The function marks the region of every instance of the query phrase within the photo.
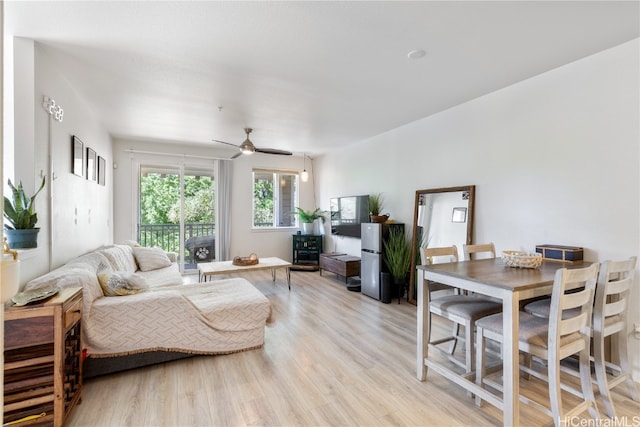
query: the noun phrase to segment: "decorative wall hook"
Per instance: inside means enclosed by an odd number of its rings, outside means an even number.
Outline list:
[[[56,121],[61,122],[63,121],[64,109],[58,104],[56,104],[55,100],[47,96],[44,96],[43,101],[43,107]]]

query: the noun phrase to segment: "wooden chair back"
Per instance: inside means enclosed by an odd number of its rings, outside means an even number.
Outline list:
[[[566,356],[558,352],[562,349],[570,352],[566,354],[574,354],[584,347],[589,348],[591,322],[599,264],[594,262],[590,267],[571,269],[559,269],[556,273],[552,292],[549,322],[548,349],[550,354],[555,352],[558,360]],[[563,346],[563,338],[578,333],[583,337],[575,341],[575,345]]]
[[[421,248],[422,254],[423,263],[427,265],[432,264],[436,264],[440,262],[458,262],[458,254],[457,247],[454,245],[449,247],[430,247],[432,248],[425,247]],[[444,259],[441,257],[450,257]]]
[[[640,402],[640,391],[632,376],[632,366],[629,360],[628,351],[628,325],[626,316],[628,308],[628,302],[633,284],[637,258],[635,256],[623,261],[606,261],[601,264],[596,291],[592,323],[593,340],[592,341],[596,378],[607,416],[617,419],[614,402],[610,390],[625,381],[634,401]],[[618,364],[608,361],[605,355],[605,338],[610,337],[612,348],[617,348]],[[608,368],[615,373],[611,378],[607,373]]]
[[[464,244],[463,249],[464,259],[468,260],[475,259],[496,258],[495,244],[491,242],[492,243],[478,244],[469,244],[471,245]]]
[[[627,260],[623,261],[606,261],[601,264],[595,297],[593,319],[593,326],[594,330],[603,331],[606,324],[609,331],[605,336],[619,332],[626,323],[626,314],[630,292],[634,279],[635,268],[638,258],[634,256]],[[618,316],[617,321],[612,323],[615,316]]]
[[[421,253],[423,264],[426,265],[441,263],[454,262],[458,262],[458,254],[457,247],[454,245],[449,247],[433,247],[429,248],[425,247],[421,247]],[[436,291],[452,289],[450,286],[434,282],[430,282],[430,290],[428,299],[430,302],[430,294]]]

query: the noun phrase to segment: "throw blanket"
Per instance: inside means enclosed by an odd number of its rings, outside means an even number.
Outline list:
[[[117,356],[155,350],[177,351],[190,353],[211,354],[229,353],[262,346],[264,342],[264,326],[270,316],[271,308],[268,299],[249,282],[241,277],[204,283],[160,288],[134,295],[98,298],[94,301],[89,313],[83,319],[85,342],[89,355],[93,357]]]

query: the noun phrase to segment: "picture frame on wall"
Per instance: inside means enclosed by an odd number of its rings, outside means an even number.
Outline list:
[[[106,173],[106,161],[103,157],[99,156],[98,157],[98,165],[97,163],[98,171],[98,184],[103,186],[105,185]]]
[[[84,144],[78,137],[74,136],[72,138],[72,173],[80,177],[84,177]]]
[[[87,179],[95,182],[97,178],[97,165],[96,152],[88,146],[87,148],[87,159],[86,163],[87,167]]]
[[[455,207],[453,208],[452,217],[452,222],[455,223],[462,223],[466,222],[467,212],[467,208],[463,207]]]

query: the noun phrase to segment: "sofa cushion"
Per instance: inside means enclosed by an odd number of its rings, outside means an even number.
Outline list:
[[[136,247],[132,248],[134,256],[140,270],[145,272],[169,266],[173,263],[161,248],[155,247],[150,248],[144,247]]]
[[[105,270],[97,274],[98,280],[105,296],[118,296],[135,294],[149,289],[149,286],[144,278],[138,274],[125,271],[109,271]]]
[[[152,289],[165,287],[168,286],[175,286],[182,285],[184,280],[182,274],[180,273],[178,264],[173,263],[167,267],[162,268],[145,272],[139,270],[137,274],[143,277]]]
[[[114,271],[123,271],[136,272],[137,267],[131,247],[127,245],[111,245],[113,246],[106,247],[100,250],[100,251],[108,260],[111,266]]]

